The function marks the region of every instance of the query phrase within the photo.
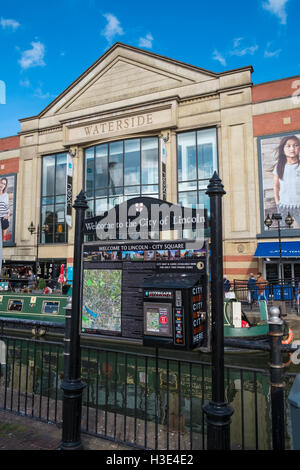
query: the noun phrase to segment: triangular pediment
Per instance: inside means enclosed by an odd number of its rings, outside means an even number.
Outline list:
[[[176,90],[184,86],[191,85],[216,78],[217,74],[151,53],[121,44],[116,44],[49,105],[39,116],[59,115],[84,109],[92,108],[110,103],[126,103],[126,101],[137,97],[146,96],[150,99],[154,98],[163,91],[173,90],[176,95]]]

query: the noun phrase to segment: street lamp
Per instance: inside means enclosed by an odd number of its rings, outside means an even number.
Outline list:
[[[268,227],[268,231],[269,230],[273,223],[273,221],[277,221],[278,236],[279,252],[279,269],[280,289],[280,293],[281,301],[285,300],[284,299],[283,282],[284,277],[283,274],[282,257],[281,234],[281,228],[285,228],[279,224],[281,223],[282,217],[280,213],[274,213],[271,218],[269,214],[267,216],[264,222],[264,224]],[[289,212],[286,218],[285,219],[285,223],[288,228],[290,228],[294,221],[293,217],[291,216]]]
[[[33,223],[32,220],[29,227],[28,226],[28,231],[29,231],[31,235],[36,234],[37,234],[36,249],[36,259],[35,263],[36,267],[36,276],[38,273],[39,265],[38,250],[40,238],[40,227],[38,223],[37,230]],[[43,232],[47,232],[49,230],[49,226],[47,224],[43,224],[41,228]]]

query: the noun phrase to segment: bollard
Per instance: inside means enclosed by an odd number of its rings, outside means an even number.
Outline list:
[[[73,206],[76,211],[74,249],[74,257],[73,280],[72,298],[68,300],[66,311],[65,340],[64,363],[64,378],[61,387],[63,391],[63,412],[62,435],[62,441],[59,448],[61,450],[79,450],[83,449],[80,435],[81,423],[82,401],[82,393],[85,385],[81,380],[80,374],[81,370],[79,325],[80,325],[80,303],[81,281],[81,252],[83,240],[84,216],[85,211],[88,207],[85,196],[82,190],[76,200]]]
[[[268,322],[269,326],[270,348],[270,371],[271,393],[272,425],[272,432],[273,450],[284,450],[285,448],[284,401],[283,366],[281,347],[283,333],[282,329],[283,321],[280,317],[280,309],[274,306],[270,308],[269,313],[270,313]]]
[[[211,278],[212,340],[212,400],[202,408],[206,415],[207,429],[207,450],[230,450],[230,425],[233,409],[225,403],[224,368],[224,326],[223,305],[224,301],[223,280],[222,215],[221,199],[225,192],[221,180],[215,172],[208,186],[207,193],[210,198],[211,251],[211,267],[212,265]]]

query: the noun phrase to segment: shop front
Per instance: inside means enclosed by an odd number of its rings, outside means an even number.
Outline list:
[[[259,242],[254,256],[261,259],[263,263],[263,269],[265,277],[269,281],[275,281],[282,278],[286,282],[292,282],[290,281],[300,282],[300,242],[296,241],[285,241],[280,243],[278,242]]]

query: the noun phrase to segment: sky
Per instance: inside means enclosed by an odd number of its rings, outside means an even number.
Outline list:
[[[147,0],[115,0],[111,2],[96,0],[54,0],[50,1],[22,0],[0,1],[0,138],[15,135],[20,131],[20,119],[36,115],[40,112],[117,41],[212,71],[219,72],[252,65],[254,70],[252,80],[254,84],[300,75],[300,28],[299,24],[300,0]]]

